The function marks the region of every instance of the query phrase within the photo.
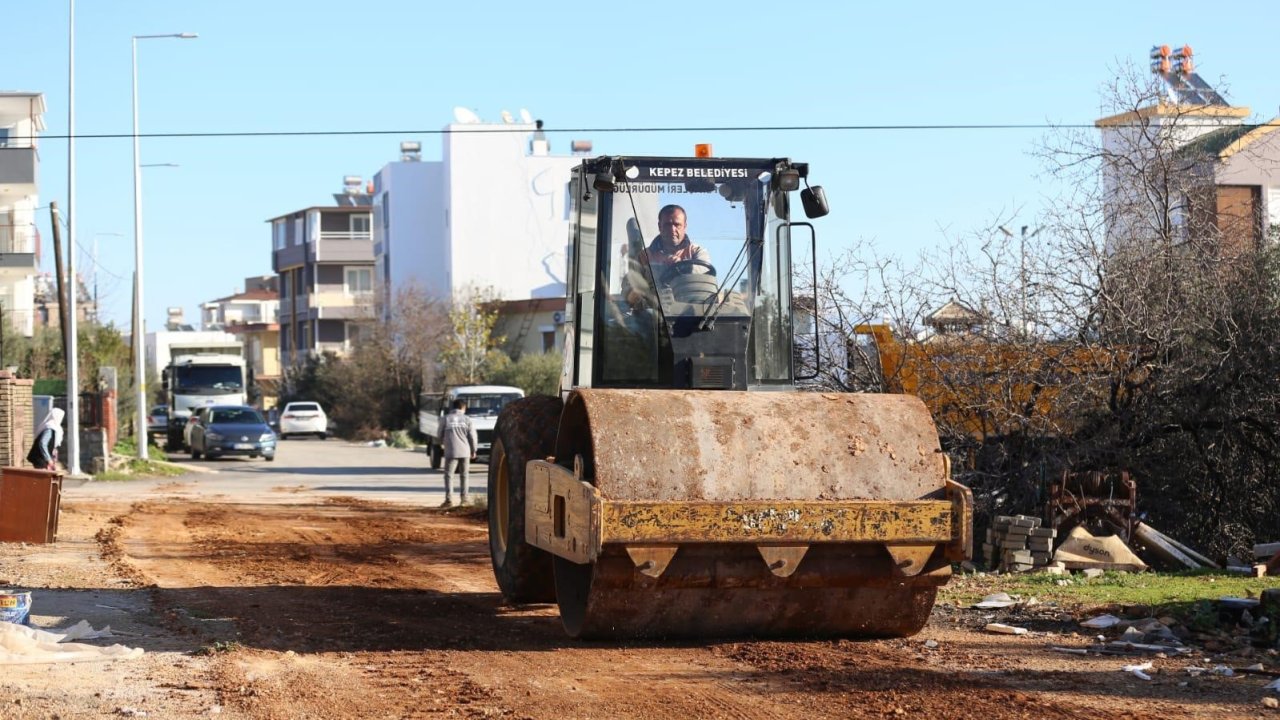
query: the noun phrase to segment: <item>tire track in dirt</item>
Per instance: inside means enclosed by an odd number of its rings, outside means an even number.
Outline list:
[[[316,506],[227,506],[181,502],[149,502],[134,507],[110,543],[142,582],[157,584],[156,596],[235,645],[217,662],[218,690],[227,705],[252,718],[418,717],[611,718],[699,717],[728,718],[918,716],[1045,719],[1111,716],[1172,718],[1230,714],[1213,702],[1182,709],[1175,699],[1145,694],[1103,662],[1087,672],[1047,672],[1045,663],[1024,673],[1016,664],[1035,655],[1006,654],[1013,645],[989,645],[962,630],[929,628],[956,652],[921,653],[916,640],[864,642],[833,641],[586,644],[564,635],[554,606],[509,607],[502,602],[490,571],[484,528],[478,522],[427,511],[332,502]]]

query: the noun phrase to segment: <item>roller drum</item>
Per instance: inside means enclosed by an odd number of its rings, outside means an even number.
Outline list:
[[[686,502],[869,500],[909,501],[942,498],[946,464],[931,417],[919,399],[910,396],[764,392],[583,389],[568,396],[557,437],[555,460],[566,468],[580,462],[582,474],[607,501]],[[643,574],[624,546],[608,544],[594,561],[583,565],[557,556],[554,562],[557,600],[567,632],[576,637],[899,636],[917,633],[927,621],[937,588],[950,577],[950,565],[938,548],[920,573],[908,577],[897,571],[887,549],[876,543],[814,543],[793,573],[783,576],[770,571],[756,544],[732,543],[684,543],[657,578]]]

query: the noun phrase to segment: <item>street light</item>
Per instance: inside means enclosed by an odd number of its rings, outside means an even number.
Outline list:
[[[1019,332],[1024,334],[1028,331],[1027,308],[1027,286],[1025,256],[1025,245],[1027,240],[1034,237],[1040,233],[1043,227],[1037,229],[1028,236],[1029,226],[1022,224],[1020,234],[1020,268],[1019,272],[1020,278],[1020,328]],[[1013,238],[1015,234],[1003,225],[997,228],[1008,238]]]
[[[135,437],[139,459],[146,460],[149,455],[147,441],[147,411],[145,365],[143,293],[143,249],[141,183],[141,169],[139,143],[137,59],[137,40],[170,38],[181,39],[196,39],[196,33],[175,33],[171,34],[139,35],[132,36],[132,85],[134,182],[135,268],[133,340],[135,360],[134,379],[136,394]]]

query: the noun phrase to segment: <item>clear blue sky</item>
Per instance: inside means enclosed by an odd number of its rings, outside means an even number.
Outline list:
[[[1216,11],[1202,2],[947,3],[711,3],[353,2],[270,0],[78,0],[77,5],[77,132],[130,133],[130,36],[195,31],[200,39],[140,41],[139,64],[142,132],[439,129],[451,121],[453,106],[471,107],[487,120],[526,107],[551,128],[1088,122],[1098,117],[1099,89],[1120,60],[1143,62],[1151,44],[1193,45],[1200,74],[1265,120],[1275,115],[1280,95],[1268,57],[1280,10],[1274,2],[1241,2]],[[885,250],[909,255],[984,224],[996,213],[1022,207],[1025,223],[1052,188],[1036,178],[1039,163],[1027,153],[1044,131],[593,133],[598,153],[690,154],[694,142],[712,142],[721,156],[787,156],[812,163],[815,183],[825,185],[834,213],[819,225],[819,241],[827,250],[871,237]],[[400,139],[420,139],[426,160],[440,158],[439,137],[404,135],[360,137],[143,139],[142,162],[182,165],[144,170],[146,314],[149,329],[163,321],[165,306],[181,305],[197,320],[199,303],[238,290],[243,277],[271,272],[268,218],[328,200],[346,174],[368,177],[396,155]],[[77,142],[77,224],[82,247],[100,235],[104,316],[127,328],[132,250],[132,156],[129,138]],[[7,2],[0,25],[0,89],[45,92],[49,135],[67,130],[67,1]],[[41,144],[41,202],[66,199],[66,141],[49,138]],[[553,151],[566,152],[570,135],[552,135]]]

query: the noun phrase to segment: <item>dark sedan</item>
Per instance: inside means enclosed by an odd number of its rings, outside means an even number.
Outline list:
[[[256,409],[248,406],[211,406],[203,409],[190,431],[190,450],[192,459],[198,459],[203,455],[211,459],[222,456],[247,456],[253,458],[261,456],[268,461],[274,461],[276,449],[276,435]]]

